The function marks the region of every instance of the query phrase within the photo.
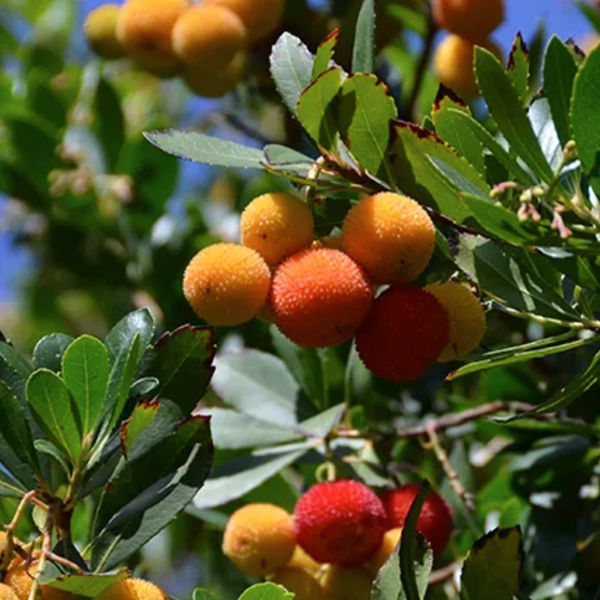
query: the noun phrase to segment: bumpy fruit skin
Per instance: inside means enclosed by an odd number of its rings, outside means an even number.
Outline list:
[[[95,600],[169,600],[169,596],[160,588],[151,582],[137,578],[128,578],[112,585],[107,588],[96,597]]]
[[[234,13],[226,8],[217,5],[199,4],[187,10],[177,21],[173,29],[172,36],[173,49],[176,55],[187,65],[196,65],[209,64],[215,70],[226,66],[240,50],[245,49],[247,42],[247,31],[241,19]]]
[[[342,242],[344,251],[363,268],[373,283],[388,284],[412,281],[425,270],[431,258],[435,243],[435,227],[425,210],[416,202],[408,197],[388,192],[382,192],[363,199],[350,210],[345,217],[342,229]]]
[[[206,247],[194,256],[185,270],[183,285],[184,295],[196,313],[212,325],[236,325],[254,318],[264,305],[268,295],[271,278],[270,269],[259,254],[249,248],[235,244],[221,243]]]
[[[435,555],[442,552],[446,546],[451,536],[453,525],[453,516],[447,503],[440,495],[432,491],[426,499],[417,522],[417,528],[428,541]],[[406,484],[396,489],[384,493],[381,498],[388,516],[388,523],[390,527],[402,527],[404,523],[412,502],[419,492],[420,486],[415,484]]]
[[[454,282],[427,285],[424,289],[435,296],[447,313],[449,320],[449,341],[437,360],[441,362],[447,362],[453,360],[470,352],[478,346],[485,332],[486,324],[483,308],[477,297],[465,286]]]
[[[479,96],[480,92],[475,77],[473,64],[474,58],[474,43],[465,38],[452,34],[444,39],[436,49],[434,57],[434,69],[439,81],[467,101]],[[487,49],[500,59],[502,58],[502,51],[493,41],[488,39],[477,43],[477,45]]]
[[[273,573],[287,564],[293,554],[296,543],[292,516],[280,507],[267,503],[253,503],[240,508],[232,514],[225,529],[222,548],[224,553],[236,567],[241,572],[251,577],[263,577]]]
[[[91,11],[87,16],[84,22],[83,28],[85,37],[89,46],[98,56],[109,60],[123,58],[128,54],[117,38],[116,31],[120,10],[120,6],[116,4],[104,4]]]
[[[15,593],[12,589],[7,585],[0,583],[0,600],[19,600],[18,596]]]
[[[301,546],[297,545],[294,550],[294,552],[289,562],[287,563],[286,568],[298,568],[308,572],[315,576],[324,564],[315,560],[303,550]]]
[[[432,0],[432,13],[433,19],[437,26],[450,32],[473,41],[482,41],[504,21],[504,0]]]
[[[314,235],[314,221],[312,213],[308,205],[296,196],[283,192],[271,192],[257,197],[248,204],[242,213],[240,223],[241,243],[257,251],[265,260],[271,266],[279,263],[288,256],[310,246]]]
[[[291,567],[287,566],[277,571],[269,578],[272,582],[283,586],[286,590],[295,594],[295,600],[325,600],[326,597],[317,579],[310,573],[299,567]]]
[[[396,527],[387,531],[386,531],[379,547],[375,553],[365,564],[365,566],[374,578],[378,572],[394,551],[400,539],[402,528],[400,527]]]
[[[274,275],[270,293],[270,303],[276,315],[276,324],[284,335],[297,344],[306,347],[324,347],[339,344],[351,338],[369,313],[372,302],[372,293],[369,282],[363,271],[352,259],[342,252],[329,248],[304,250],[287,258],[277,269]]]
[[[234,89],[237,84],[244,78],[247,67],[247,52],[241,49],[228,64],[217,70],[213,69],[209,63],[201,64],[187,67],[182,74],[183,80],[190,91],[198,96],[208,98],[218,98],[222,97]]]
[[[326,600],[370,600],[371,596],[372,578],[368,570],[362,566],[348,567],[344,567],[336,565],[327,565],[323,572],[319,577],[319,581],[324,592]]]
[[[4,578],[4,583],[12,589],[18,600],[28,600],[33,583],[33,578],[37,572],[39,566],[38,553],[34,553],[34,560],[29,564],[20,557],[16,557],[10,564]],[[75,596],[69,592],[46,585],[39,585],[39,600],[75,600]]]
[[[142,66],[148,70],[159,75],[170,76],[181,70],[181,61],[174,53],[172,49],[172,31],[177,21],[190,7],[188,0],[127,0],[120,10],[116,32],[117,38],[130,55]]]
[[[442,306],[433,295],[412,284],[405,284],[389,287],[375,299],[369,315],[356,334],[356,349],[365,366],[373,373],[391,381],[413,381],[421,377],[437,359],[449,340],[449,319]]]
[[[379,547],[386,528],[386,513],[381,501],[374,492],[361,482],[350,480],[338,480],[338,481],[318,483],[307,491],[299,500],[294,511],[294,520],[297,542],[309,555],[319,562],[339,565],[348,567],[358,565],[368,559]]]
[[[245,25],[251,42],[260,40],[272,33],[280,26],[283,17],[284,9],[284,0],[203,0],[207,4],[216,4],[227,8],[238,15]]]

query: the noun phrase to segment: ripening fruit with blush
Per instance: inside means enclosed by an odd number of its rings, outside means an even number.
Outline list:
[[[379,547],[370,559],[365,562],[365,566],[374,578],[378,572],[395,550],[400,539],[402,528],[400,527],[396,527],[386,531]]]
[[[369,313],[372,302],[372,294],[370,283],[362,269],[349,257],[341,251],[329,248],[306,249],[287,258],[276,270],[272,282],[269,299],[276,317],[276,323],[281,332],[296,344],[307,347],[324,347],[339,344],[351,338]]]
[[[402,284],[389,287],[375,299],[368,317],[358,330],[355,339],[357,352],[367,369],[379,376],[392,381],[413,381],[421,377],[436,360],[449,341],[449,320],[445,310],[432,294],[412,284]]]
[[[309,206],[295,195],[284,192],[270,192],[254,198],[246,207],[241,215],[240,224],[241,244],[257,251],[270,266],[275,265],[281,262],[286,257],[310,246],[312,242],[314,233],[314,221],[312,212]]]
[[[172,43],[175,54],[187,65],[210,65],[215,71],[229,64],[240,50],[245,49],[247,42],[247,31],[241,19],[229,9],[217,5],[199,4],[187,10],[176,22],[172,34]]]
[[[434,56],[434,70],[440,82],[467,101],[479,96],[480,91],[476,81],[474,70],[474,43],[465,38],[452,34],[446,37],[436,48]],[[491,40],[487,39],[476,44],[493,53],[498,59],[502,60],[502,50]]]
[[[373,283],[388,284],[412,281],[424,271],[430,260],[435,246],[435,228],[426,211],[415,201],[405,196],[389,192],[382,192],[365,198],[350,209],[344,220],[342,230],[342,243],[344,251],[363,268]]]
[[[437,360],[441,362],[447,362],[469,353],[479,345],[485,332],[486,324],[484,310],[478,298],[471,292],[467,286],[454,282],[427,285],[424,289],[435,296],[447,313],[449,320],[449,341]]]
[[[232,514],[225,529],[222,548],[224,553],[239,571],[250,577],[264,577],[275,572],[286,565],[292,556],[296,545],[294,525],[291,515],[281,507],[267,503],[254,503],[243,506]]]
[[[106,59],[120,59],[128,54],[120,42],[117,38],[116,30],[120,11],[120,6],[116,4],[104,4],[91,11],[87,16],[84,22],[83,29],[86,40],[90,48],[99,56]]]
[[[437,492],[431,491],[425,501],[417,521],[417,529],[429,543],[434,554],[441,553],[449,542],[453,527],[453,518],[451,510],[445,500]],[[419,492],[420,486],[416,484],[406,484],[396,489],[386,492],[381,496],[388,518],[388,526],[393,527],[402,527],[412,503]]]
[[[228,64],[218,70],[214,70],[210,64],[200,64],[187,67],[182,74],[182,78],[188,89],[197,96],[208,98],[218,98],[222,97],[234,89],[239,82],[243,79],[246,73],[247,65],[247,52],[241,49]]]
[[[347,566],[359,565],[371,556],[379,546],[386,528],[386,514],[382,502],[373,491],[361,482],[352,480],[340,480],[318,483],[308,490],[299,500],[294,511],[294,520],[297,542],[307,554],[319,562]]]
[[[505,13],[504,0],[432,0],[432,16],[435,23],[439,28],[444,29],[452,33],[473,41],[482,41],[503,22]]]
[[[204,248],[193,257],[185,270],[183,284],[184,295],[196,314],[212,325],[235,325],[243,323],[255,317],[266,302],[271,280],[270,269],[260,255],[253,250],[240,245],[228,243],[219,243]]]
[[[0,583],[0,600],[19,600],[18,596],[15,593],[7,584]]]
[[[371,596],[372,581],[372,577],[368,570],[362,566],[346,567],[331,564],[325,567],[319,577],[319,582],[324,592],[324,596],[326,600],[370,600]]]
[[[116,32],[118,40],[131,56],[143,67],[153,73],[163,76],[171,76],[179,72],[182,66],[181,61],[174,53],[172,47],[172,31],[177,21],[190,7],[188,0],[127,0],[120,9]]]
[[[293,567],[287,566],[276,571],[269,579],[272,582],[281,585],[288,591],[295,595],[294,600],[325,600],[326,597],[319,583],[313,574],[299,567]]]
[[[286,567],[302,569],[315,575],[324,564],[317,561],[304,551],[300,545],[296,545],[293,554]]]
[[[95,600],[169,600],[169,596],[160,588],[151,582],[137,578],[127,578],[108,587],[93,599]]]
[[[272,33],[281,25],[284,11],[284,0],[204,0],[204,4],[214,4],[225,7],[238,15],[244,24],[248,32],[249,37],[252,42],[260,40]]]

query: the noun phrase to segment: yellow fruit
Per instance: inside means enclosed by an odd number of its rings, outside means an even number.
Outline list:
[[[308,205],[296,196],[283,192],[265,193],[252,200],[242,213],[240,223],[241,243],[245,246],[253,249],[259,253],[270,266],[276,265],[290,255],[311,245],[314,233],[314,221],[312,213]]]
[[[435,296],[448,315],[449,323],[449,341],[437,360],[441,362],[447,362],[453,360],[470,352],[478,346],[485,332],[486,324],[484,310],[478,298],[465,286],[458,283],[452,282],[425,286],[425,290]]]
[[[437,26],[452,33],[476,42],[485,40],[489,34],[504,21],[504,0],[432,0],[432,16]]]
[[[318,579],[321,586],[325,593],[325,599],[330,600],[370,600],[371,596],[372,577],[367,569],[361,566],[355,567],[343,567],[336,565],[327,565],[322,571]]]
[[[476,82],[473,63],[474,59],[474,44],[466,39],[452,34],[445,38],[436,49],[434,57],[434,69],[438,78],[442,84],[451,89],[465,100],[469,101],[478,96],[480,92]],[[497,58],[502,59],[502,53],[499,47],[490,39],[477,44],[493,53]]]
[[[0,582],[0,600],[19,600],[18,596],[15,593],[8,585],[2,584]]]
[[[210,64],[206,64],[191,66],[185,69],[182,75],[184,81],[190,91],[199,96],[209,98],[219,98],[230,92],[243,78],[246,72],[247,64],[247,53],[243,50],[238,52],[232,60],[225,66],[219,69],[214,69]]]
[[[343,251],[342,242],[341,236],[328,235],[313,241],[310,248],[331,248]]]
[[[283,17],[284,9],[284,0],[203,0],[207,4],[216,4],[227,8],[237,14],[246,26],[250,41],[257,41],[267,36],[275,31],[280,25]]]
[[[117,38],[130,55],[142,66],[152,72],[162,76],[169,76],[181,70],[181,61],[174,53],[172,47],[172,31],[177,21],[190,7],[188,0],[127,0],[121,8],[117,24]]]
[[[394,528],[389,530],[385,533],[380,546],[373,556],[365,563],[365,566],[373,576],[376,576],[378,572],[394,551],[399,541],[402,530],[402,528]]]
[[[29,564],[19,556],[11,562],[4,578],[4,583],[12,589],[18,600],[28,600],[32,587],[34,579],[39,567],[38,552],[34,553],[34,560]],[[39,600],[75,600],[75,596],[69,592],[65,591],[46,585],[39,585],[39,592],[37,596]]]
[[[232,514],[225,529],[222,548],[224,553],[236,567],[241,572],[251,577],[263,577],[273,573],[287,564],[293,553],[296,545],[293,521],[291,515],[280,507],[267,503],[252,503],[241,508]]]
[[[431,258],[435,243],[435,227],[425,210],[415,201],[408,197],[388,192],[383,192],[364,198],[347,213],[342,227],[342,242],[344,251],[363,268],[372,282],[380,284],[410,282],[423,272]]]
[[[318,562],[308,554],[298,545],[294,548],[294,552],[290,560],[285,567],[290,568],[297,568],[302,569],[314,575],[319,571],[323,564]]]
[[[312,574],[301,568],[288,566],[277,571],[269,578],[272,582],[283,586],[287,591],[295,594],[294,600],[325,600],[325,595],[319,583]]]
[[[111,585],[94,598],[97,600],[169,600],[169,596],[160,588],[151,582],[142,579],[134,578],[129,578]]]
[[[236,325],[254,318],[264,305],[270,288],[271,276],[269,267],[258,253],[251,249],[237,244],[219,243],[205,248],[194,256],[185,270],[183,285],[184,295],[196,313],[212,325]]]
[[[246,47],[247,41],[247,31],[242,21],[236,14],[224,7],[206,4],[198,4],[185,12],[177,21],[173,29],[172,35],[173,49],[176,55],[187,65],[207,65],[216,70],[229,64],[238,52]]]
[[[116,4],[104,4],[91,11],[87,16],[84,22],[83,28],[85,37],[90,48],[99,56],[106,59],[116,59],[121,58],[127,55],[126,51],[117,38],[116,32],[117,24],[120,12],[120,7]]]

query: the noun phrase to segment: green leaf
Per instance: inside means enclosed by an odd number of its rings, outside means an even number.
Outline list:
[[[600,33],[600,16],[595,5],[590,4],[586,1],[582,0],[576,0],[577,5],[581,11],[585,16],[590,24],[594,29],[598,33]]]
[[[211,593],[204,589],[198,589],[198,588],[194,590],[193,595],[193,600],[220,600],[215,596],[211,594]]]
[[[63,470],[63,471],[67,478],[72,473],[68,463],[68,455],[53,443],[45,439],[36,439],[34,442],[35,450],[48,456],[54,460]]]
[[[352,62],[352,73],[373,73],[375,68],[375,11],[374,0],[363,0],[357,20],[353,47]]]
[[[139,437],[153,421],[159,412],[160,406],[160,402],[152,402],[144,401],[137,404],[129,418],[123,422],[119,431],[123,453],[127,456],[133,445]]]
[[[297,110],[298,118],[307,132],[315,142],[323,154],[335,158],[338,154],[339,131],[336,121],[337,106],[336,99],[342,83],[342,70],[338,67],[332,67],[324,72],[303,91],[298,101]]]
[[[577,146],[578,155],[584,171],[589,178],[596,195],[600,195],[600,107],[597,102],[598,94],[598,82],[600,78],[600,46],[596,46],[588,55],[575,78],[573,93],[571,103],[571,116],[573,132],[573,136]]]
[[[553,121],[561,143],[563,147],[571,138],[570,107],[573,85],[577,71],[577,67],[571,53],[564,43],[555,35],[550,38],[545,54],[543,68],[545,93],[549,103]]]
[[[528,103],[529,75],[529,55],[520,31],[514,40],[509,57],[507,74],[517,93],[523,106],[526,107]]]
[[[73,337],[59,333],[55,333],[42,337],[36,345],[33,351],[32,365],[34,369],[46,368],[57,373],[61,372],[62,358],[67,347],[73,342]]]
[[[32,372],[32,368],[28,361],[10,345],[4,342],[0,342],[0,378],[11,390],[18,399],[22,400],[24,405],[26,396],[25,389],[27,379]]]
[[[261,150],[244,146],[235,142],[224,140],[197,132],[173,131],[155,131],[144,133],[146,139],[165,152],[181,158],[214,166],[222,166],[234,168],[249,168],[262,169],[263,154]]]
[[[18,480],[11,478],[4,470],[0,470],[0,498],[21,498],[27,491],[26,487],[23,487]],[[0,440],[0,460],[4,463],[4,443],[1,437]],[[29,488],[31,489],[35,489],[35,485]],[[9,468],[6,464],[4,468]],[[35,479],[31,480],[35,482]]]
[[[68,106],[62,97],[52,88],[52,84],[49,80],[48,73],[40,67],[36,67],[26,75],[27,85],[27,104],[32,113],[44,120],[46,124],[58,130],[63,128],[66,124],[68,111]]]
[[[88,335],[83,335],[75,340],[64,353],[62,361],[62,377],[78,409],[82,430],[82,434],[84,438],[97,426],[99,417],[101,413],[108,385],[109,369],[109,359],[108,350],[100,340]]]
[[[519,590],[521,583],[524,555],[520,528],[516,526],[511,528],[493,530],[482,537],[474,544],[465,561],[461,576],[461,592],[460,597],[464,600],[512,600]]]
[[[126,139],[124,117],[119,96],[114,86],[104,77],[100,77],[94,94],[93,105],[94,110],[93,115],[92,128],[102,148],[107,172],[112,173],[117,172],[118,159]]]
[[[390,136],[390,122],[397,117],[396,105],[385,84],[374,75],[360,73],[349,77],[343,82],[336,105],[337,127],[347,148],[364,169],[386,181],[394,181],[386,154]]]
[[[302,93],[311,83],[314,57],[302,41],[289,33],[284,32],[273,46],[270,57],[270,72],[276,88],[284,103],[293,115],[297,115],[297,107],[299,99]]]
[[[515,88],[505,72],[501,63],[492,53],[480,47],[475,47],[475,65],[478,83],[489,110],[497,125],[511,147],[540,180],[550,185],[553,183],[553,173],[542,152],[537,139]]]
[[[316,79],[323,73],[332,66],[331,63],[334,56],[334,52],[339,40],[339,29],[334,29],[319,45],[314,60],[312,71],[312,80]]]
[[[120,320],[110,331],[105,338],[105,344],[108,350],[112,363],[124,348],[129,350],[135,337],[139,334],[141,355],[151,343],[154,332],[154,320],[150,311],[144,308],[131,312]]]
[[[251,586],[247,589],[239,596],[238,600],[293,600],[294,594],[287,591],[281,586],[271,582],[265,582],[263,583],[258,583]]]
[[[78,596],[82,596],[88,598],[95,598],[104,590],[110,586],[131,576],[131,571],[124,567],[113,573],[75,573],[62,575],[44,582],[46,585],[50,585],[55,588],[67,591]]]
[[[80,427],[77,422],[73,403],[64,381],[53,372],[46,369],[41,369],[34,372],[27,381],[27,399],[39,425],[43,429],[45,436],[65,451],[74,464],[77,460],[81,451],[81,436]]]
[[[550,104],[546,98],[537,98],[531,105],[528,112],[528,117],[543,153],[546,160],[554,171],[559,168],[563,159],[563,148],[561,144],[555,127],[550,108]]]

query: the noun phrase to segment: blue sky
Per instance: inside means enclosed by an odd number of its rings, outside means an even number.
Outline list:
[[[494,37],[506,50],[510,47],[517,32],[521,31],[525,40],[530,39],[539,21],[545,20],[548,34],[554,33],[565,39],[572,37],[577,40],[582,38],[590,29],[585,20],[578,11],[573,0],[506,0],[506,22],[494,33]],[[20,275],[27,267],[29,263],[27,255],[23,252],[11,248],[10,237],[0,233],[0,301],[14,297],[15,288]],[[105,0],[84,0],[80,3],[81,9],[81,19],[94,7],[105,2]]]

